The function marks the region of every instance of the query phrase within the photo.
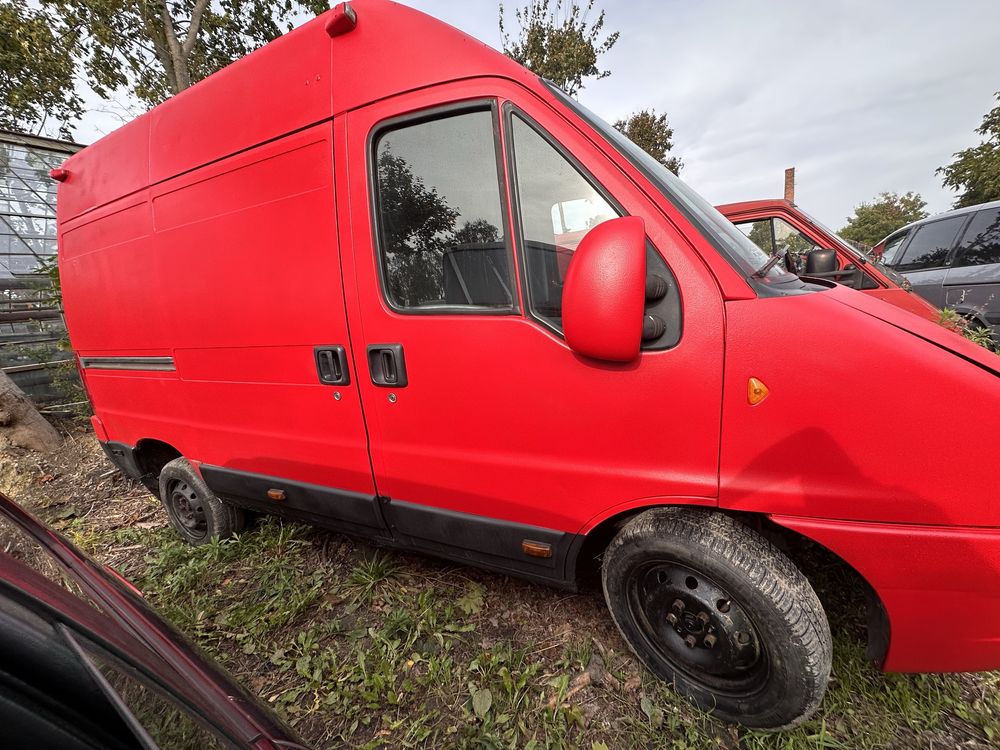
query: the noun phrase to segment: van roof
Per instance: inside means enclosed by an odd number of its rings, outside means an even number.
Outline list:
[[[512,78],[532,85],[538,78],[496,50],[454,28],[423,13],[388,0],[350,0],[358,21],[351,31],[331,37],[326,25],[343,13],[345,2],[178,94],[69,158],[63,165],[69,176],[59,185],[58,213],[60,223],[148,186],[363,105],[402,92],[460,78],[489,75]]]
[[[912,222],[892,232],[876,244],[876,246],[884,243],[891,238],[916,226],[928,223],[953,216],[964,215],[986,209],[1000,208],[1000,200],[959,208],[943,212],[921,219]]]

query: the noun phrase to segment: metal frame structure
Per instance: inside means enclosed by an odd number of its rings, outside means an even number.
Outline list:
[[[0,368],[40,404],[67,399],[52,385],[54,369],[67,359],[67,353],[58,349],[58,341],[66,335],[58,291],[54,289],[49,272],[56,259],[56,184],[49,176],[49,170],[60,165],[66,158],[82,148],[80,144],[39,136],[0,130]]]

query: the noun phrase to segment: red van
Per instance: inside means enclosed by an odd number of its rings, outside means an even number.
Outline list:
[[[872,587],[872,654],[886,670],[980,670],[1000,667],[1000,502],[993,470],[1000,453],[991,440],[954,440],[957,429],[988,435],[1000,428],[1000,359],[951,332],[842,285],[801,279],[779,266],[704,200],[605,122],[544,81],[472,38],[411,9],[381,0],[359,0],[337,7],[154,109],[70,158],[57,173],[61,277],[69,332],[94,409],[93,426],[114,462],[158,492],[180,534],[194,544],[239,530],[246,510],[278,513],[416,550],[570,588],[599,572],[613,619],[642,662],[700,705],[752,727],[784,727],[804,719],[820,704],[831,668],[831,638],[825,614],[810,584],[778,547],[783,538],[808,537],[847,561]],[[567,263],[556,238],[587,230]]]
[[[934,322],[940,322],[941,316],[938,309],[911,290],[911,286],[905,277],[856,249],[790,201],[779,199],[766,199],[718,205],[717,209],[768,253],[785,251],[787,268],[794,273],[829,279],[862,291]]]

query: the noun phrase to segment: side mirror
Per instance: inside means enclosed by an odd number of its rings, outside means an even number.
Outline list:
[[[646,271],[646,246],[644,224],[642,218],[630,216],[606,221],[593,228],[583,237],[568,266],[563,288],[562,303],[563,326],[567,344],[577,353],[597,359],[618,362],[630,362],[639,355],[643,330]]]
[[[837,255],[835,250],[831,249],[815,249],[806,254],[805,270],[804,275],[811,275],[830,274],[836,272],[838,268]]]

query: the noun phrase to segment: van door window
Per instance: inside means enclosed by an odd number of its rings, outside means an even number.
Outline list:
[[[965,233],[955,261],[955,266],[968,266],[992,264],[1000,263],[1000,209],[991,209],[977,212]]]
[[[402,311],[435,312],[513,312],[515,295],[510,251],[506,236],[493,111],[487,106],[481,110],[447,115],[387,129],[376,138],[374,150],[377,220],[384,292],[390,305]]]
[[[514,160],[530,310],[537,316],[561,331],[562,287],[569,262],[577,246],[589,230],[601,223],[620,215],[591,183],[549,142],[529,124],[515,114],[511,119]]]
[[[961,226],[966,220],[966,216],[957,216],[952,218],[937,221],[920,226],[911,240],[898,264],[898,269],[909,271],[942,266]]]

